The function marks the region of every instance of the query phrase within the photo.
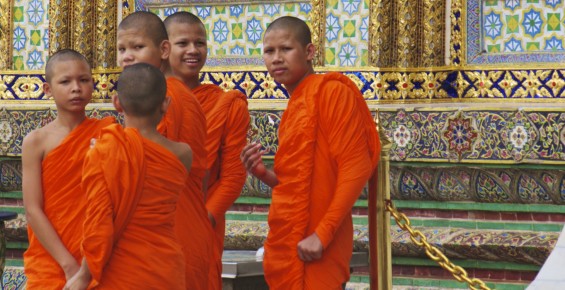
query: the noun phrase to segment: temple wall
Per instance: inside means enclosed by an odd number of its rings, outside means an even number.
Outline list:
[[[0,55],[0,193],[5,200],[5,208],[21,213],[21,165],[20,160],[22,139],[31,130],[43,125],[55,117],[55,105],[42,93],[43,69],[49,53],[61,47],[72,47],[84,53],[93,64],[96,92],[88,111],[91,116],[116,115],[109,103],[119,73],[115,61],[115,32],[120,19],[133,11],[148,10],[164,17],[178,10],[191,11],[202,18],[209,33],[209,59],[202,77],[203,81],[215,83],[226,89],[238,89],[247,94],[252,118],[249,139],[258,140],[269,150],[266,159],[271,161],[277,149],[277,128],[288,98],[286,91],[267,74],[261,59],[261,39],[268,23],[279,16],[292,15],[306,20],[312,28],[314,42],[318,48],[315,64],[318,72],[338,71],[347,75],[356,83],[369,105],[379,116],[380,126],[392,142],[390,183],[392,199],[417,217],[442,213],[489,220],[484,214],[498,212],[513,213],[515,218],[498,216],[500,222],[521,220],[528,224],[539,220],[561,223],[565,221],[565,210],[560,207],[565,201],[565,101],[565,5],[564,1],[416,0],[401,0],[223,1],[206,0],[186,1],[127,0],[111,1],[32,0],[0,0],[0,50],[8,52]],[[258,205],[255,198],[270,198],[270,190],[251,177],[246,184],[239,207]],[[530,246],[539,248],[542,254],[524,253],[535,258],[535,266],[542,262],[560,227],[536,228],[550,238]],[[519,244],[532,240],[530,236],[518,232],[509,234]],[[498,252],[485,254],[484,258],[513,256],[503,249]],[[396,256],[413,256],[412,250],[397,246]],[[486,236],[493,238],[498,228],[486,226]]]

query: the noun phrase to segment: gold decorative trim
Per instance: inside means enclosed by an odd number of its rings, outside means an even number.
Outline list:
[[[0,0],[0,11],[3,11],[0,14],[0,51],[3,51],[0,54],[0,69],[12,69],[13,57],[13,47],[12,43],[13,31],[13,0]]]
[[[309,15],[310,19],[312,34],[312,41],[316,48],[317,49],[315,57],[313,62],[314,66],[324,66],[325,62],[325,46],[326,24],[326,0],[312,0],[311,2],[312,8]]]
[[[111,68],[116,66],[116,37],[117,29],[116,31],[117,21],[117,1],[98,0],[96,1],[95,20],[95,32],[93,58],[93,68]]]
[[[69,19],[71,11],[70,6],[69,0],[50,0],[48,13],[49,17],[49,55],[51,55],[57,51],[61,49],[70,47]]]
[[[126,17],[130,14],[134,12],[135,12],[135,1],[133,0],[122,0],[121,3],[122,3],[121,12],[121,19],[119,19],[120,21]]]
[[[393,8],[391,0],[373,0],[368,4],[370,5],[369,24],[369,65],[377,67],[386,67],[391,65],[392,56],[391,55],[392,50],[391,45],[392,44],[391,40],[392,32],[391,17],[390,13]]]
[[[465,45],[467,44],[463,43],[464,36],[463,38],[464,25],[465,17],[463,16],[464,12],[462,0],[451,0],[451,10],[450,14],[451,26],[450,53],[450,57],[451,65],[461,66],[464,61],[464,57],[465,53],[463,53]],[[460,17],[456,17],[457,14]]]
[[[70,41],[71,47],[84,55],[89,60],[92,65],[93,62],[93,50],[92,46],[93,40],[93,30],[94,26],[93,24],[94,18],[93,7],[93,2],[89,0],[76,0],[72,2],[72,7],[71,18],[69,22],[72,27],[70,34]]]

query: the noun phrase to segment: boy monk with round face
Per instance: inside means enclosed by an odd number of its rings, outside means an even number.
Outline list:
[[[57,117],[50,123],[29,133],[24,139],[22,153],[23,175],[23,197],[28,225],[29,246],[24,255],[24,268],[27,279],[28,289],[62,289],[68,279],[78,271],[80,260],[80,245],[86,202],[81,186],[82,166],[92,138],[97,138],[102,128],[115,122],[112,117],[101,120],[86,118],[85,107],[91,100],[94,86],[90,66],[84,56],[73,50],[65,49],[55,53],[49,58],[45,70],[46,81],[43,86],[44,93],[54,99],[57,110]]]
[[[353,231],[351,210],[377,164],[380,148],[377,132],[369,110],[360,92],[353,82],[339,73],[315,74],[312,63],[315,51],[307,24],[296,17],[281,17],[269,25],[264,36],[264,50],[263,57],[269,73],[276,81],[283,84],[290,94],[288,106],[283,115],[279,129],[279,148],[275,157],[274,171],[265,170],[261,160],[260,144],[249,144],[244,148],[241,157],[247,169],[273,188],[268,220],[270,229],[265,245],[264,266],[265,277],[271,289],[341,289],[349,279],[349,264],[353,247]]]
[[[81,269],[67,284],[65,289],[78,290],[86,289],[89,285],[98,289],[185,289],[185,262],[174,232],[175,206],[180,193],[184,187],[192,159],[190,147],[184,143],[170,141],[157,131],[157,126],[167,108],[166,81],[160,70],[145,62],[126,67],[118,79],[118,96],[112,99],[116,110],[124,114],[125,129],[116,124],[104,128],[100,137],[88,153],[84,164],[82,184],[86,194],[87,202],[82,249],[83,259]]]
[[[172,99],[169,107],[158,127],[158,131],[170,140],[189,144],[193,152],[193,162],[185,188],[178,199],[175,226],[176,234],[182,247],[186,261],[186,289],[208,289],[208,279],[202,277],[209,277],[211,272],[218,277],[215,281],[220,281],[220,271],[217,264],[211,261],[216,261],[214,247],[214,233],[208,217],[204,202],[203,181],[206,170],[206,121],[205,116],[198,101],[192,93],[185,85],[169,68],[167,59],[170,53],[170,45],[165,26],[159,17],[152,13],[140,11],[129,15],[119,24],[117,37],[118,57],[118,65],[123,68],[135,63],[144,62],[160,68],[164,71],[167,78],[167,95]]]
[[[216,234],[216,250],[219,259],[223,252],[225,228],[225,213],[239,196],[246,180],[246,171],[239,156],[247,142],[246,138],[250,120],[246,97],[242,92],[235,90],[226,92],[218,86],[213,84],[201,84],[199,74],[206,61],[207,55],[207,35],[204,25],[198,17],[188,12],[177,12],[166,18],[164,22],[171,42],[171,52],[169,58],[170,65],[175,75],[179,76],[195,95],[201,104],[207,120],[207,146],[208,154],[207,167],[209,174],[207,181],[206,208]]]

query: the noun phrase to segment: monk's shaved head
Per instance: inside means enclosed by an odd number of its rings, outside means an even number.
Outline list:
[[[175,23],[186,24],[200,24],[205,30],[205,27],[202,21],[195,15],[189,12],[183,11],[173,13],[164,20],[164,23],[167,29],[169,29],[171,25]]]
[[[56,52],[50,56],[45,67],[45,78],[48,84],[56,73],[53,69],[56,63],[63,61],[73,60],[80,61],[84,61],[90,69],[90,65],[87,59],[80,53],[72,49],[63,49]]]
[[[133,29],[143,31],[144,35],[152,40],[157,47],[165,40],[168,40],[167,32],[163,22],[158,16],[153,13],[145,11],[138,11],[129,15],[125,18],[121,22],[118,27],[118,31],[123,30],[128,30]]]
[[[126,113],[133,116],[140,117],[149,116],[159,109],[165,99],[167,87],[165,78],[162,72],[157,68],[149,64],[143,63],[138,63],[126,67],[120,75],[118,82],[118,86],[117,91],[120,104]]]
[[[281,30],[292,31],[297,40],[303,45],[305,46],[312,43],[311,36],[311,32],[309,26],[302,20],[298,18],[291,16],[284,16],[277,19],[270,24],[269,25],[266,30],[265,35],[271,31],[281,29]]]

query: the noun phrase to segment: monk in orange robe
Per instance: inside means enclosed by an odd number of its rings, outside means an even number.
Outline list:
[[[102,130],[102,136],[88,153],[84,166],[82,183],[87,196],[87,205],[82,246],[83,262],[79,273],[69,280],[65,289],[85,289],[89,285],[97,289],[185,289],[185,264],[181,248],[177,241],[174,230],[176,205],[179,194],[185,186],[192,159],[192,152],[187,144],[168,140],[157,131],[157,126],[168,105],[165,77],[159,69],[143,62],[125,68],[118,81],[118,97],[112,98],[117,111],[124,113],[125,129],[116,124]]]
[[[45,71],[46,82],[43,86],[45,94],[54,99],[57,110],[57,118],[43,127],[30,132],[24,139],[22,152],[23,174],[23,197],[28,225],[29,246],[24,255],[24,266],[28,289],[62,289],[68,279],[78,271],[80,260],[80,238],[82,234],[82,222],[84,218],[85,200],[81,187],[82,165],[92,138],[98,137],[102,128],[115,122],[114,117],[101,120],[92,119],[85,117],[85,107],[92,98],[93,82],[90,66],[84,56],[74,50],[64,49],[52,55],[48,60]]]
[[[247,98],[242,92],[235,90],[226,92],[218,86],[213,84],[201,84],[199,74],[207,59],[207,33],[204,25],[198,17],[189,12],[179,11],[167,17],[164,22],[172,45],[172,51],[169,58],[172,67],[176,68],[183,81],[192,91],[199,101],[206,116],[207,126],[207,139],[206,148],[208,152],[207,164],[208,176],[206,186],[206,207],[211,222],[214,227],[216,235],[216,255],[221,259],[224,244],[225,224],[225,214],[241,193],[246,177],[246,172],[239,156],[247,142],[246,138],[250,120],[247,104]],[[188,58],[192,61],[183,61]],[[183,45],[174,45],[178,43]]]
[[[214,249],[214,233],[207,214],[204,202],[203,181],[206,170],[206,119],[198,100],[177,76],[173,67],[168,65],[168,58],[171,51],[171,47],[164,24],[154,13],[139,11],[127,16],[120,24],[118,28],[118,63],[122,68],[141,61],[162,69],[167,77],[167,95],[171,99],[169,108],[158,126],[158,131],[170,140],[186,143],[192,148],[193,156],[192,167],[184,189],[178,200],[176,217],[175,230],[186,260],[186,289],[219,289],[221,280],[219,266],[212,261],[216,261]],[[208,288],[209,280],[202,277],[208,277],[212,274],[217,277],[215,284],[219,288]]]
[[[380,148],[377,132],[368,107],[355,84],[340,73],[315,74],[312,65],[315,49],[311,41],[309,27],[301,20],[294,17],[282,17],[271,23],[265,33],[263,58],[271,76],[286,87],[290,95],[288,106],[283,115],[279,129],[279,148],[275,156],[274,171],[265,170],[261,160],[262,153],[258,144],[247,144],[241,156],[247,169],[273,188],[268,220],[270,229],[265,245],[264,264],[265,277],[271,290],[286,289],[341,289],[349,279],[349,265],[353,247],[353,231],[351,209],[359,196],[377,164]]]

